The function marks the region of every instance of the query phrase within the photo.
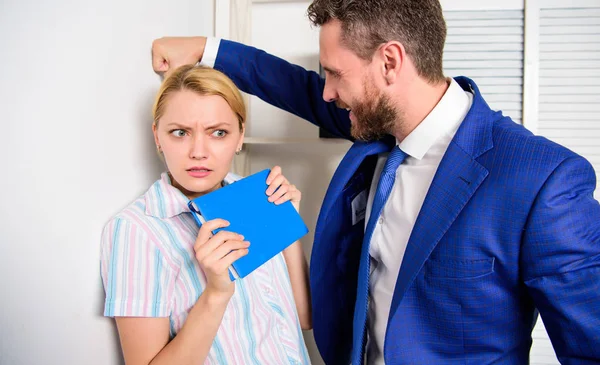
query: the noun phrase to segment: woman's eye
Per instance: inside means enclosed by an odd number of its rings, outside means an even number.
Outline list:
[[[221,138],[226,136],[227,135],[227,131],[223,130],[217,130],[212,133],[213,136]]]
[[[184,137],[186,135],[186,131],[181,129],[177,129],[170,132],[170,133],[176,137]]]

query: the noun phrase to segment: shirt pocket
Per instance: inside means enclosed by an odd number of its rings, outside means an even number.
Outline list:
[[[425,272],[425,277],[444,279],[474,279],[484,277],[493,273],[494,272],[495,258],[491,257],[486,258],[464,260],[444,259],[431,259],[426,263]]]

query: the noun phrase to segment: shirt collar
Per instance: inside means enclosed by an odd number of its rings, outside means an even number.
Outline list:
[[[398,143],[400,149],[410,156],[420,160],[441,136],[446,135],[453,136],[457,130],[469,109],[469,98],[466,93],[454,79],[450,79],[450,84],[447,90],[439,102],[429,114],[403,141]]]
[[[159,218],[171,218],[183,213],[190,212],[188,204],[190,200],[178,189],[171,184],[171,180],[167,172],[163,172],[160,177],[148,190],[144,195],[146,208],[145,212],[147,215]],[[232,173],[228,173],[224,179],[224,184],[227,185],[242,178]]]

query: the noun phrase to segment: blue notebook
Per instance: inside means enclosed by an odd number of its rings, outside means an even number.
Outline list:
[[[189,206],[197,223],[200,227],[204,221],[220,218],[228,221],[230,225],[222,229],[243,235],[245,240],[250,242],[249,253],[235,261],[230,269],[230,276],[233,280],[246,276],[306,234],[308,229],[301,217],[289,201],[279,205],[269,202],[266,193],[268,187],[266,180],[270,170],[267,169],[246,177],[207,194],[194,199],[189,202]],[[218,233],[219,229],[212,232]]]

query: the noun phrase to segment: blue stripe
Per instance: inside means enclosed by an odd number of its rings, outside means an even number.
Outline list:
[[[189,290],[190,289],[187,285],[187,282],[185,281],[186,286],[191,295],[196,294],[198,297],[203,291],[200,281],[196,272],[194,264],[195,260],[195,256],[190,256],[189,252],[185,250],[176,238],[174,233],[172,229],[172,225],[166,222],[161,220],[160,222],[161,226],[168,237],[171,244],[173,248],[177,250],[181,257],[185,258],[184,266],[187,274],[191,280],[193,285],[193,290]]]
[[[303,335],[302,330],[299,323],[297,325],[298,334],[300,343],[298,344],[300,352],[302,353],[303,364],[311,364],[309,356]]]
[[[162,262],[159,249],[155,249],[155,258],[156,262],[155,273],[155,277],[154,279],[156,284],[154,286],[154,299],[152,305],[152,317],[159,317],[159,309],[158,305],[160,302],[162,294],[161,286],[162,282],[161,283],[160,277],[163,272],[162,267]]]
[[[124,227],[124,236],[127,239],[124,239],[123,246],[124,246],[122,250],[120,250],[123,257],[122,271],[121,274],[122,274],[124,283],[121,295],[122,295],[121,302],[120,314],[126,313],[126,304],[130,299],[131,292],[134,288],[130,288],[127,284],[127,280],[129,267],[129,258],[124,254],[129,252],[129,247],[130,243],[128,238],[131,227],[129,224],[128,226]]]
[[[164,217],[166,216],[165,205],[165,199],[162,193],[161,185],[160,184],[156,184],[154,185],[157,197],[156,201],[157,205],[158,208],[161,213],[161,216]]]
[[[118,243],[117,237],[119,236],[121,225],[121,219],[115,219],[114,226],[114,230],[112,238],[112,247],[110,263],[109,276],[108,280],[110,293],[107,301],[105,311],[105,315],[110,316],[114,316],[114,300],[116,288],[116,281],[117,279],[115,274],[118,257]]]
[[[137,261],[137,279],[143,278],[144,276],[143,272],[142,271],[144,255],[140,254],[138,254]],[[143,313],[142,311],[144,307],[142,303],[142,300],[138,300],[137,299],[136,304],[135,310],[134,308],[135,313],[142,313],[147,316],[147,313]],[[140,292],[145,292],[145,288],[141,287],[142,290],[138,292],[138,297]],[[139,230],[138,230],[136,234],[136,236],[141,234]],[[136,237],[137,241],[138,237]],[[139,246],[138,244],[138,248],[139,250]]]
[[[226,364],[227,362],[223,348],[218,339],[218,336],[215,336],[212,347],[214,350],[216,354],[218,362],[216,363],[221,364]]]
[[[254,337],[251,331],[252,325],[250,321],[251,313],[249,307],[249,302],[247,293],[244,285],[239,285],[240,290],[240,294],[243,310],[247,315],[244,315],[244,320],[246,327],[246,332],[250,347],[249,352],[251,358],[254,364],[261,365],[261,364],[256,355],[256,342]]]
[[[281,316],[285,318],[287,318],[283,312],[280,306],[272,302],[270,302],[270,307],[275,311]]]

